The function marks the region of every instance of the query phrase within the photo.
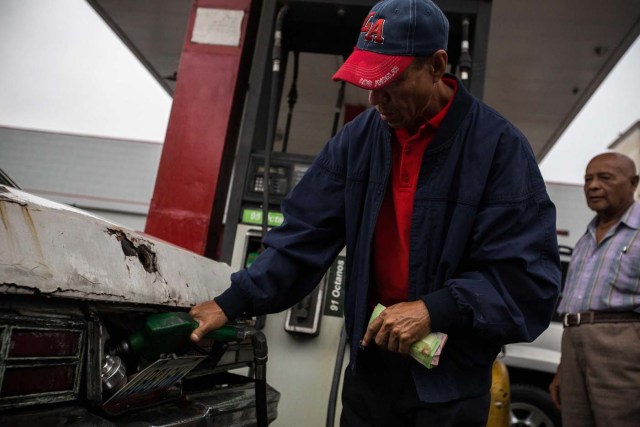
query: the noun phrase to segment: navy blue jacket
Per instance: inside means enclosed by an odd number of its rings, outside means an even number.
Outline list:
[[[423,299],[429,311],[433,330],[446,333],[450,336],[436,368],[428,370],[415,362],[413,373],[419,395],[423,401],[440,402],[487,393],[491,383],[491,366],[502,345],[513,342],[532,341],[548,326],[559,291],[560,269],[555,230],[555,208],[548,196],[533,153],[525,137],[503,117],[473,97],[458,83],[458,90],[438,133],[425,151],[416,190],[412,220],[409,261],[409,300]],[[345,322],[351,345],[352,363],[368,322],[369,310],[367,297],[372,273],[372,246],[374,229],[391,171],[391,131],[374,109],[369,109],[350,122],[325,146],[303,178],[281,205],[286,222],[269,232],[264,243],[267,247],[250,268],[233,274],[231,287],[215,299],[230,319],[246,312],[254,315],[281,311],[293,305],[314,288],[346,243],[345,304]]]

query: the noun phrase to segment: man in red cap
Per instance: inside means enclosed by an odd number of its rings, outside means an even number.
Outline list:
[[[195,306],[190,313],[201,325],[192,335],[193,341],[237,316],[278,312],[291,306],[311,291],[343,247],[347,248],[345,323],[351,346],[350,363],[344,378],[341,426],[485,426],[489,408],[492,364],[503,344],[533,340],[548,326],[558,294],[560,269],[555,230],[555,208],[551,203],[531,149],[524,135],[504,118],[468,93],[455,76],[446,74],[448,22],[443,12],[430,0],[385,0],[375,5],[364,20],[355,50],[333,77],[368,90],[372,107],[347,124],[323,149],[305,175],[282,204],[285,223],[267,234],[264,241],[266,249],[249,268],[233,274],[231,287],[212,301]],[[407,356],[410,346],[434,330],[448,335],[437,366],[429,369]],[[377,303],[388,307],[369,325],[370,314]]]

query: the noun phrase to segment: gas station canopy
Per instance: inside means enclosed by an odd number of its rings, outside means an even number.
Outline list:
[[[484,74],[483,100],[516,124],[528,137],[539,160],[546,154],[628,48],[640,33],[640,3],[636,0],[541,0],[485,0],[477,2],[491,8],[485,63],[475,64]],[[168,92],[172,93],[193,0],[89,0],[89,2],[146,66]],[[312,13],[314,4],[323,3],[373,5],[373,1],[296,1]],[[454,10],[470,0],[441,0],[437,2],[443,10]],[[356,33],[351,37],[355,45]]]

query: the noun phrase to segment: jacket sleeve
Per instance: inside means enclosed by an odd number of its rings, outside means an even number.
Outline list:
[[[292,306],[313,290],[344,245],[344,184],[345,180],[338,167],[330,169],[325,160],[330,147],[341,146],[339,133],[325,148],[300,181],[282,203],[281,208],[285,220],[282,225],[269,231],[264,241],[265,249],[249,268],[235,273],[231,276],[232,286],[215,299],[227,316],[232,319],[244,313],[258,315],[279,312]]]
[[[461,328],[479,338],[501,345],[513,342],[532,341],[548,327],[559,292],[560,280],[560,267],[555,228],[555,208],[548,196],[535,159],[527,141],[517,130],[510,128],[496,145],[487,174],[483,193],[477,209],[460,265],[440,289],[422,297],[431,315],[433,330],[446,331]]]

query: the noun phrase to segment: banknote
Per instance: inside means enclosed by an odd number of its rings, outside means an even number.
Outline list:
[[[439,332],[433,332],[411,345],[409,353],[413,358],[424,366],[430,369],[438,365],[442,350],[447,340],[447,334]],[[372,313],[369,323],[376,319],[379,315],[386,307],[381,304],[377,304]]]

